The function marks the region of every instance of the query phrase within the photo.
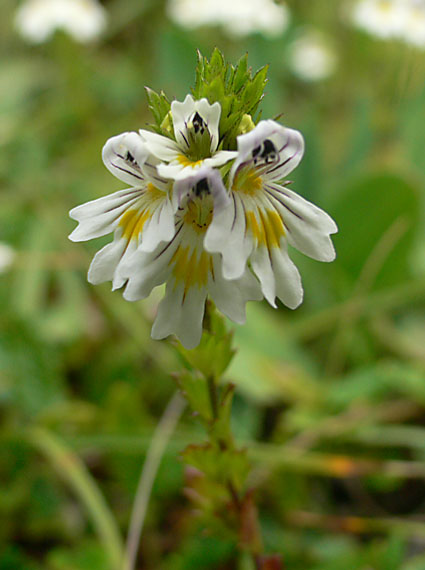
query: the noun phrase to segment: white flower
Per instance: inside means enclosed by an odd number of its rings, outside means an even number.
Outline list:
[[[219,140],[219,126],[221,107],[218,102],[211,104],[205,99],[195,101],[191,95],[187,95],[183,102],[173,101],[171,105],[171,117],[173,122],[175,141],[162,135],[145,130],[140,130],[140,134],[147,144],[152,154],[163,163],[158,166],[158,172],[162,177],[178,180],[192,175],[194,171],[203,166],[215,167],[223,165],[236,156],[236,152],[218,150]]]
[[[402,33],[402,38],[405,42],[415,46],[425,48],[425,0],[406,0],[408,3],[408,9],[404,29]]]
[[[6,272],[12,265],[16,257],[16,253],[14,249],[9,245],[0,241],[0,274]]]
[[[73,241],[84,241],[106,235],[114,230],[114,240],[98,252],[91,263],[88,276],[89,281],[94,284],[112,279],[114,289],[121,287],[125,281],[120,272],[122,264],[139,246],[142,251],[152,251],[162,242],[169,242],[174,237],[174,213],[176,208],[171,201],[171,184],[158,176],[147,147],[138,133],[124,133],[108,140],[102,152],[103,161],[108,168],[118,178],[132,187],[73,208],[70,213],[71,217],[80,223],[69,237]]]
[[[407,12],[407,0],[359,0],[355,5],[352,12],[352,20],[355,25],[371,34],[384,39],[399,37],[403,34]]]
[[[289,57],[289,64],[294,74],[306,81],[319,81],[327,78],[336,70],[337,58],[335,53],[325,39],[319,32],[313,31],[308,31],[295,40],[291,46]]]
[[[288,256],[287,243],[307,255],[321,261],[332,261],[336,255],[329,235],[337,231],[337,226],[327,214],[286,187],[285,182],[280,183],[300,162],[304,149],[304,140],[299,132],[282,126],[272,120],[262,121],[250,132],[238,137],[238,155],[231,169],[229,186],[232,206],[215,212],[205,238],[206,251],[223,254],[223,275],[225,279],[238,279],[245,273],[248,262],[261,284],[262,292],[271,305],[275,306],[276,295],[287,307],[294,308],[301,304],[303,293],[300,277],[297,269]]]
[[[80,42],[87,42],[96,38],[104,31],[106,24],[106,13],[103,7],[95,0],[27,0],[17,11],[15,19],[15,26],[22,36],[31,43],[41,43],[47,40],[58,28],[67,32],[76,40]]]
[[[109,140],[104,147],[103,158],[106,165],[113,174],[132,187],[72,209],[69,215],[80,223],[69,238],[75,241],[88,240],[114,231],[114,240],[97,253],[90,266],[88,280],[95,284],[112,279],[114,290],[126,284],[124,298],[133,301],[147,297],[155,286],[167,283],[166,294],[159,307],[152,331],[153,338],[164,338],[174,332],[186,348],[193,348],[199,343],[202,332],[202,323],[207,295],[211,296],[219,310],[236,322],[243,323],[245,319],[245,305],[248,300],[262,299],[259,283],[249,271],[243,272],[236,280],[227,280],[222,276],[220,255],[207,252],[203,246],[204,236],[211,222],[213,210],[220,211],[228,204],[228,198],[219,171],[205,164],[192,168],[174,184],[158,175],[159,167],[142,137],[135,133],[125,133]]]
[[[230,35],[242,36],[257,32],[272,36],[276,36],[282,33],[287,27],[289,20],[289,12],[285,4],[277,4],[272,0],[226,0],[169,0],[167,8],[170,18],[180,25],[189,29],[207,25],[219,25]]]

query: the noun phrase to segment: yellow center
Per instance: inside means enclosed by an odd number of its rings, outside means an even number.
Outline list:
[[[203,233],[207,230],[212,220],[212,210],[207,204],[203,204],[202,201],[194,200],[187,203],[187,210],[184,216],[184,222],[192,227],[198,234]]]
[[[203,163],[203,159],[193,161],[186,156],[182,154],[181,154],[177,156],[177,161],[184,167],[190,167],[194,168],[199,165]]]
[[[252,196],[256,194],[262,187],[262,180],[260,176],[258,176],[254,169],[246,169],[242,168],[242,169],[238,171],[233,182],[232,190],[238,192],[242,192],[248,195]]]

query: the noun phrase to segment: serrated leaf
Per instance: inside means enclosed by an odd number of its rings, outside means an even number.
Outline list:
[[[230,483],[238,490],[242,488],[248,474],[250,467],[245,450],[225,449],[221,449],[211,444],[203,445],[190,445],[182,452],[181,456],[186,463],[196,468],[211,480],[226,485]]]
[[[154,91],[148,87],[145,87],[147,97],[149,106],[155,121],[157,129],[159,129],[162,133],[162,129],[161,127],[164,120],[170,111],[171,105],[168,99],[163,91],[159,94]]]
[[[231,425],[231,414],[233,398],[235,389],[234,385],[229,384],[222,392],[218,408],[218,415],[212,427],[211,432],[212,436],[219,442],[225,442],[230,445],[232,444]]]
[[[200,415],[200,416],[204,421],[209,422],[213,419],[206,381],[205,377],[197,371],[184,371],[177,376],[177,382],[181,390],[183,395],[187,400],[191,408]]]
[[[241,57],[235,69],[234,76],[232,79],[232,84],[234,93],[237,94],[243,86],[245,82],[249,77],[249,74],[247,70],[248,66],[248,54]]]

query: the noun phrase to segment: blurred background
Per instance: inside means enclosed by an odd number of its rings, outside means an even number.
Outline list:
[[[425,4],[407,0],[402,16],[395,1],[292,0],[285,3],[224,1],[106,0],[101,4],[86,0],[2,0],[0,28],[0,302],[0,570],[108,570],[107,535],[95,522],[99,504],[111,514],[124,537],[141,466],[157,423],[176,388],[169,373],[182,367],[171,344],[150,340],[150,327],[160,293],[133,305],[107,285],[92,287],[85,278],[92,255],[110,239],[75,245],[66,238],[75,226],[67,212],[76,205],[123,188],[101,163],[101,148],[109,137],[151,123],[144,91],[145,85],[182,101],[193,83],[197,49],[208,56],[216,45],[232,63],[247,52],[254,71],[266,64],[271,65],[262,114],[302,131],[306,140],[306,156],[293,174],[293,189],[331,214],[339,225],[336,262],[323,264],[290,252],[302,275],[306,301],[296,311],[259,304],[249,306],[247,325],[236,329],[235,340],[238,352],[226,377],[238,386],[232,421],[237,441],[248,448],[266,550],[282,554],[287,570],[425,570],[425,170]],[[171,439],[153,488],[137,566],[139,570],[243,569],[232,540],[219,530],[219,522],[199,518],[183,490],[189,483],[178,455],[188,442],[203,440],[202,431],[193,418],[184,415]],[[107,500],[93,505],[86,494],[97,488]]]

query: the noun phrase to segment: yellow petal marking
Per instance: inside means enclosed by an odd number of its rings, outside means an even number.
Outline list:
[[[285,231],[283,221],[277,212],[272,210],[265,210],[259,209],[258,214],[260,219],[258,219],[256,214],[252,211],[246,212],[246,229],[251,231],[258,245],[266,245],[268,248],[280,246],[280,238],[285,235]]]
[[[190,167],[194,168],[199,165],[203,163],[203,159],[198,160],[194,161],[190,160],[187,156],[181,154],[177,156],[177,161],[184,167]]]
[[[211,265],[211,255],[205,251],[202,251],[199,257],[196,249],[192,250],[191,254],[189,254],[189,246],[185,247],[178,247],[170,261],[170,264],[174,264],[173,269],[173,274],[177,282],[183,282],[185,287],[185,295],[189,288],[196,286],[200,289],[208,284],[208,277]]]
[[[124,213],[118,225],[123,228],[123,236],[128,240],[137,239],[139,235],[142,231],[145,223],[150,216],[149,210],[139,210],[131,209]]]
[[[147,188],[147,192],[149,195],[149,199],[153,201],[160,200],[164,199],[165,195],[165,192],[161,190],[156,187],[151,183],[148,183]]]
[[[247,195],[252,196],[258,193],[258,191],[262,189],[262,181],[261,176],[257,175],[256,171],[253,169],[242,168],[242,169],[238,171],[233,182],[232,190],[238,192],[242,192]]]
[[[119,227],[123,228],[123,236],[128,240],[137,239],[142,231],[146,221],[150,218],[151,214],[149,207],[142,209],[130,209],[124,213],[119,222]],[[146,197],[148,197],[148,202],[151,204],[159,200],[163,200],[166,194],[161,190],[157,188],[151,183],[148,183],[146,190]]]

